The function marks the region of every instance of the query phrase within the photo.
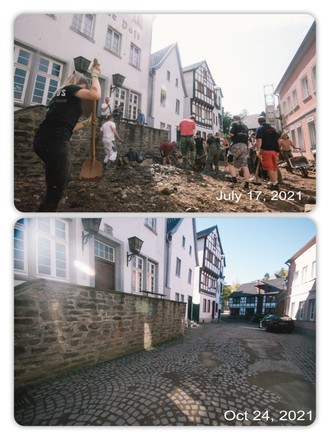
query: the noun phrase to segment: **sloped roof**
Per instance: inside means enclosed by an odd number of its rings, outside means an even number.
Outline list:
[[[150,59],[150,68],[159,68],[165,60],[168,55],[175,46],[178,43],[174,43],[170,45],[151,54]]]
[[[209,67],[206,60],[204,60],[190,65],[183,68],[183,73],[186,73],[193,70],[197,70],[198,68],[204,64],[205,64],[209,72],[214,85],[216,85],[215,81],[214,80]]]
[[[215,229],[218,236],[221,251],[221,255],[222,253],[224,256],[224,251],[223,249],[218,227],[215,225],[198,232],[197,233],[197,240],[202,238],[206,238],[209,234],[210,235]],[[226,267],[226,260],[224,257],[224,267]]]
[[[210,227],[201,231],[197,232],[197,239],[201,238],[206,237],[211,234],[216,227],[217,226],[214,226]]]
[[[180,224],[183,220],[182,218],[171,218],[167,219],[167,233],[175,233],[178,228]]]
[[[274,293],[279,292],[285,289],[285,285],[286,281],[282,278],[276,278],[265,281],[260,280],[243,284],[242,284],[229,296],[232,297],[250,296],[258,294],[255,287],[262,286],[264,291]]]
[[[159,69],[163,64],[166,60],[170,53],[174,50],[175,50],[177,56],[179,67],[180,74],[182,83],[183,89],[185,96],[187,96],[186,84],[185,83],[182,66],[180,54],[178,46],[177,42],[157,51],[150,55],[150,69],[155,70]]]

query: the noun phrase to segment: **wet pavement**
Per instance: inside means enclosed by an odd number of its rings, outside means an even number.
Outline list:
[[[17,423],[24,426],[181,426],[291,426],[311,424],[315,418],[315,338],[295,333],[289,334],[269,333],[248,322],[234,322],[227,320],[220,323],[205,324],[198,327],[187,329],[184,337],[149,350],[81,369],[17,390],[15,397],[14,417]]]

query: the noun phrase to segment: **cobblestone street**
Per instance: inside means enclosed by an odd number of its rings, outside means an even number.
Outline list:
[[[209,324],[187,329],[184,338],[162,345],[157,348],[82,369],[18,390],[15,397],[15,421],[24,426],[62,426],[66,425],[87,426],[113,425],[120,426],[256,426],[265,425],[274,426],[309,425],[315,418],[315,339],[297,333],[287,334],[275,334],[259,329],[257,323],[224,321],[218,324]]]

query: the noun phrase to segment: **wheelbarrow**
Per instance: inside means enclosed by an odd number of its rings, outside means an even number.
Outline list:
[[[288,163],[292,170],[297,170],[301,173],[303,177],[308,177],[308,171],[309,163],[307,158],[302,154],[301,150],[299,150],[300,152],[300,156],[296,156],[287,159]]]

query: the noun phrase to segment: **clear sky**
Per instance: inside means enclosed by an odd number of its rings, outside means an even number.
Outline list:
[[[157,14],[153,27],[152,52],[159,50],[177,41],[183,67],[206,60],[216,85],[221,87],[224,96],[223,103],[224,109],[232,114],[241,113],[244,108],[249,114],[260,113],[264,108],[264,86],[272,85],[275,89],[312,24],[314,20],[313,15],[300,13],[246,13],[242,14],[218,13],[209,14],[203,13],[178,13],[170,14]]]
[[[226,285],[235,282],[241,284],[261,279],[267,273],[274,279],[274,273],[283,268],[288,268],[285,262],[307,243],[310,239],[317,235],[314,221],[306,218],[284,218],[279,217],[275,218],[196,218],[197,232],[217,224],[226,260],[226,267],[224,271]]]

